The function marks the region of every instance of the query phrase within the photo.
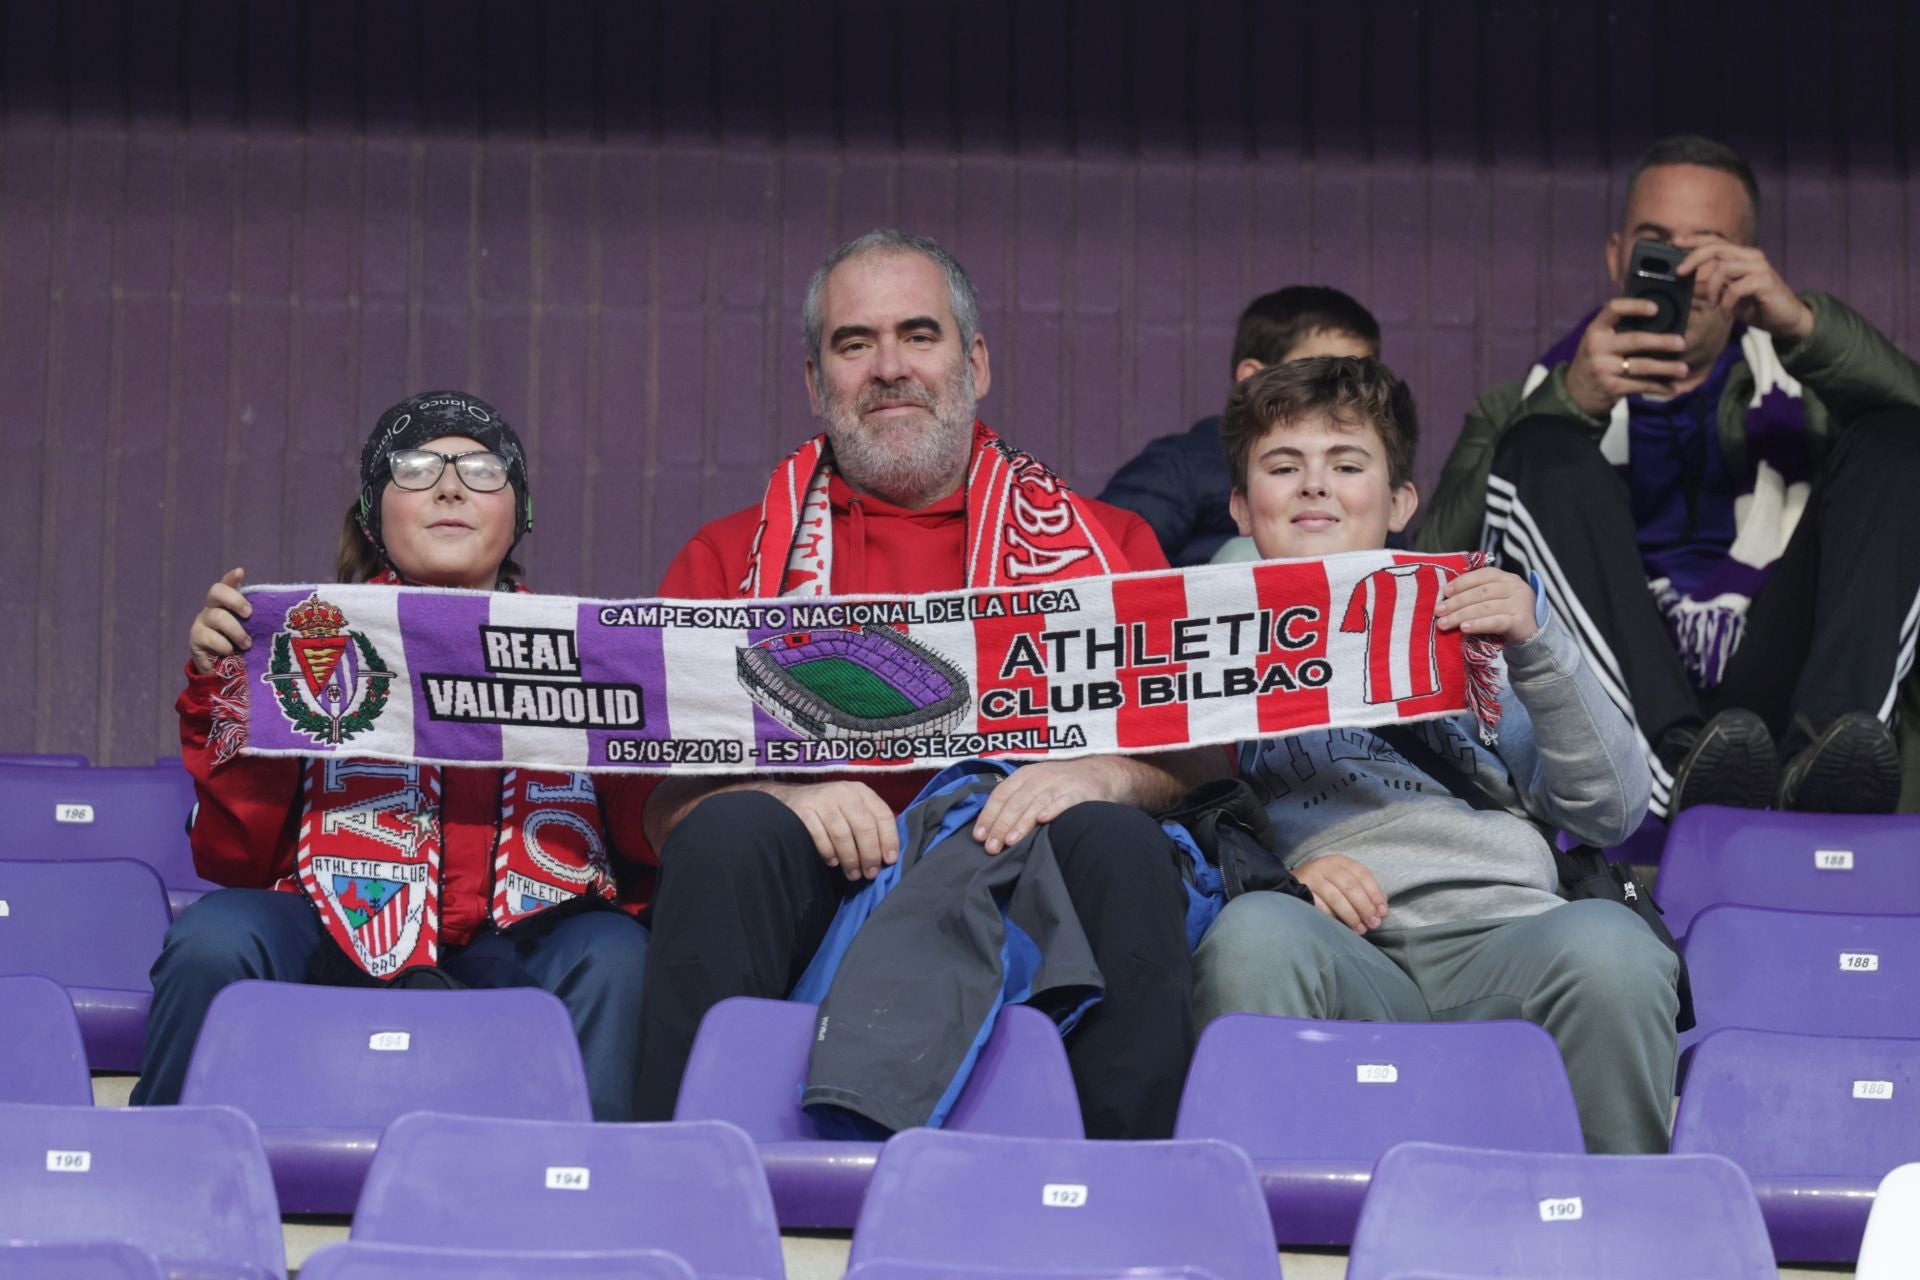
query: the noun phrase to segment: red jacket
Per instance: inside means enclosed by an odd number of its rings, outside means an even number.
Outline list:
[[[833,515],[832,594],[920,594],[965,588],[966,495],[964,488],[928,507],[913,511],[855,492],[835,475],[829,489]],[[661,583],[659,595],[670,598],[731,599],[746,575],[761,508],[757,504],[704,525],[673,559]],[[1150,526],[1136,514],[1100,501],[1082,500],[1121,549],[1124,561],[1115,572],[1166,569],[1168,563]],[[869,784],[896,813],[905,808],[924,785],[932,771],[859,773],[852,776]],[[821,782],[850,775],[820,774]]]
[[[207,880],[229,887],[269,888],[293,872],[296,834],[302,807],[300,780],[302,761],[296,758],[236,756],[218,767],[210,744],[211,698],[222,686],[221,676],[197,674],[188,663],[188,683],[176,703],[184,762],[194,780],[199,806],[189,835],[196,869]],[[441,937],[448,947],[470,942],[487,921],[493,877],[491,861],[500,799],[500,771],[483,768],[442,769],[442,846]],[[636,777],[601,774],[594,778],[622,904],[637,911],[652,890],[652,870],[632,863],[623,851],[647,849],[640,820],[646,794]]]

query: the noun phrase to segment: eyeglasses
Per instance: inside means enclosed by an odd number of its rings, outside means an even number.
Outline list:
[[[471,491],[486,493],[499,491],[509,483],[509,468],[505,459],[492,451],[477,451],[454,455],[414,449],[392,451],[387,457],[393,483],[402,490],[429,490],[439,482],[448,463],[452,463],[462,484]]]

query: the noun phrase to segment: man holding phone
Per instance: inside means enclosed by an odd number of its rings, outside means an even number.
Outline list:
[[[1758,188],[1750,167],[1728,146],[1687,134],[1656,142],[1633,168],[1621,223],[1605,243],[1609,275],[1622,290],[1545,353],[1527,378],[1490,389],[1475,402],[1415,543],[1423,551],[1486,545],[1509,569],[1538,571],[1615,701],[1634,721],[1655,776],[1655,811],[1667,815],[1696,802],[1833,811],[1890,811],[1900,798],[1900,755],[1888,727],[1899,686],[1913,667],[1920,586],[1920,368],[1836,298],[1792,290],[1755,242]]]

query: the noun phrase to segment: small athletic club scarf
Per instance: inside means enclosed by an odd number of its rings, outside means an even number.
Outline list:
[[[1724,365],[1744,361],[1755,379],[1746,417],[1749,467],[1735,505],[1735,537],[1726,557],[1702,581],[1683,591],[1664,575],[1648,583],[1693,683],[1704,691],[1716,688],[1743,634],[1747,610],[1793,532],[1808,496],[1810,475],[1801,384],[1787,373],[1767,332],[1737,324],[1720,361]],[[1600,446],[1603,455],[1626,479],[1630,476],[1630,400],[1624,397],[1613,405]],[[1595,311],[1543,355],[1523,383],[1523,394],[1531,394],[1557,365],[1570,362]],[[1718,408],[1715,404],[1706,429],[1714,431]]]
[[[1029,584],[1065,578],[1109,574],[1125,562],[1096,519],[1092,518],[1068,486],[1039,460],[1004,443],[992,429],[976,419],[967,482],[967,561],[964,582],[969,588]],[[747,574],[736,593],[749,598],[828,595],[833,552],[829,486],[833,470],[831,450],[824,434],[813,437],[775,468],[764,497]]]
[[[1422,556],[1381,550],[1304,560],[1240,563],[893,597],[600,601],[522,594],[338,585],[250,588],[247,722],[234,741],[246,753],[542,769],[727,774],[866,768],[924,769],[974,757],[1091,756],[1233,742],[1324,727],[1376,725],[1474,711],[1486,732],[1497,722],[1498,646],[1438,629],[1435,610],[1447,578],[1482,563],[1480,553]],[[391,824],[419,809],[395,802]]]

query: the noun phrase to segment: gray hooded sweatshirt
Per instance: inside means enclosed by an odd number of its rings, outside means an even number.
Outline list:
[[[1290,866],[1338,852],[1367,865],[1389,902],[1383,930],[1532,915],[1562,903],[1549,841],[1557,829],[1595,846],[1620,843],[1639,826],[1651,800],[1651,778],[1632,725],[1604,693],[1566,628],[1550,615],[1527,643],[1506,646],[1497,745],[1484,746],[1467,716],[1433,720],[1411,725],[1441,757],[1458,763],[1506,812],[1475,810],[1366,729],[1321,730],[1241,744],[1241,772],[1263,801]]]

